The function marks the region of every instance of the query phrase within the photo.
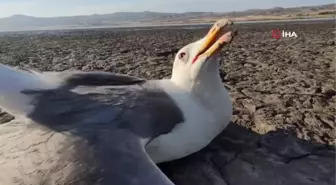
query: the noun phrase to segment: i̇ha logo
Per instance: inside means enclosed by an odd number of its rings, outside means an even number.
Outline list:
[[[292,38],[293,37],[297,38],[299,36],[293,31],[294,32],[288,31],[277,29],[273,29],[272,32],[272,36],[274,39],[278,39],[286,37]]]

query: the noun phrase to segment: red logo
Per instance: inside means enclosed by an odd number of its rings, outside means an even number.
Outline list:
[[[272,37],[275,39],[280,39],[281,37],[281,31],[278,29],[273,29],[272,32]]]

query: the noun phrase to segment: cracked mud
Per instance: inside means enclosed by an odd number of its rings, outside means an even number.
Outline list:
[[[335,185],[335,117],[336,95],[335,72],[336,65],[335,56],[335,23],[331,22],[246,24],[237,26],[239,34],[229,47],[225,47],[221,53],[222,62],[220,71],[224,84],[230,92],[234,106],[234,113],[231,125],[207,147],[201,151],[184,159],[160,165],[166,174],[178,185],[208,185],[212,184],[243,185],[267,185],[271,184],[300,185]],[[189,29],[182,29],[172,27],[161,29],[111,29],[76,31],[60,31],[0,34],[0,61],[6,64],[45,70],[61,71],[74,69],[86,71],[99,70],[127,74],[148,79],[170,78],[174,54],[183,46],[205,35],[209,28]],[[270,36],[273,28],[295,31],[299,38],[285,38],[276,41]],[[12,116],[0,111],[0,124],[4,124],[12,120]]]

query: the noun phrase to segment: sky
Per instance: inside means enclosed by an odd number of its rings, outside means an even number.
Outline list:
[[[180,13],[181,12],[195,11],[218,12],[243,11],[241,10],[260,8],[271,8],[276,6],[287,7],[317,5],[335,3],[335,0],[0,0],[0,17],[7,17],[16,14],[22,14],[30,16],[43,17],[66,16],[80,15],[103,14],[125,11],[135,12],[140,11],[172,12]]]

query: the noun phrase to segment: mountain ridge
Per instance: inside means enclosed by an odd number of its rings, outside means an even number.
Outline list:
[[[84,27],[117,26],[149,24],[161,25],[170,24],[208,23],[220,18],[224,18],[224,17],[239,21],[247,21],[256,19],[261,20],[284,19],[319,17],[330,17],[335,15],[336,9],[336,3],[316,6],[288,7],[290,8],[276,7],[265,9],[251,9],[243,11],[221,12],[190,12],[180,13],[158,12],[149,11],[137,12],[118,12],[107,14],[78,15],[74,16],[44,17],[37,17],[20,14],[16,14],[9,17],[0,18],[0,30],[11,30],[40,29],[43,28],[69,28]]]

